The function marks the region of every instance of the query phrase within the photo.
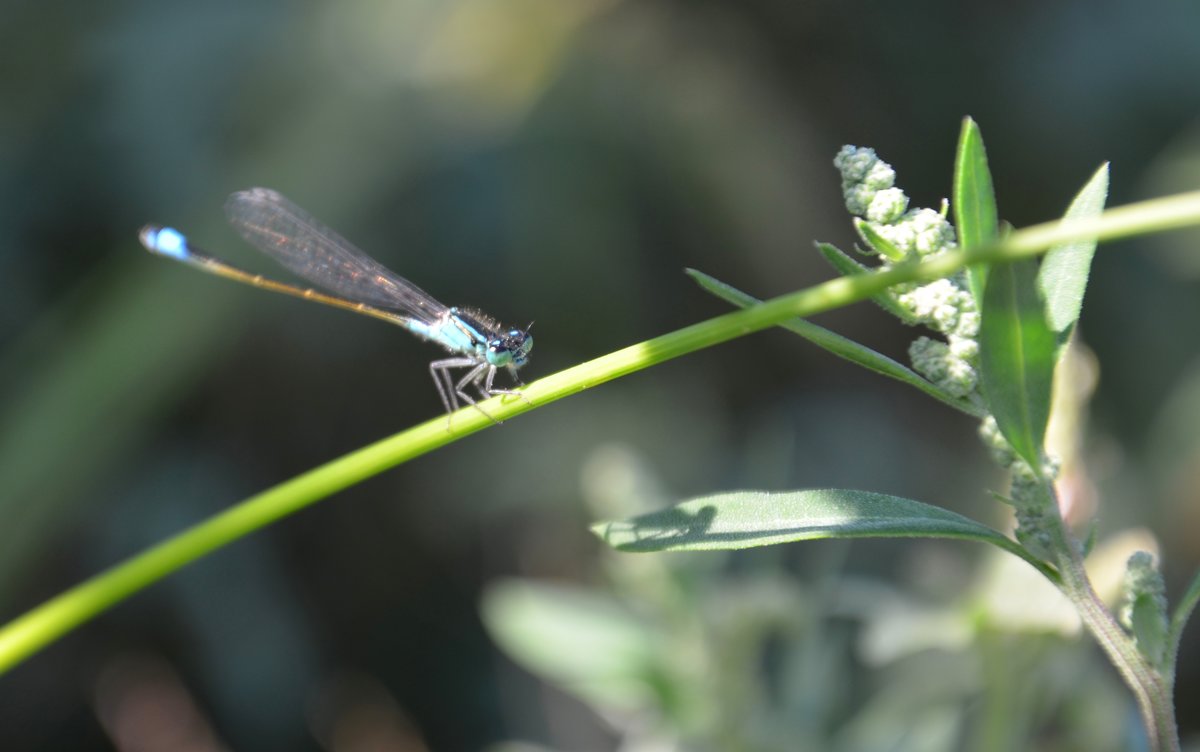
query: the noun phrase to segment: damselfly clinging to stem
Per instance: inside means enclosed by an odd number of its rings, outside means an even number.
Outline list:
[[[378,263],[275,191],[261,187],[231,194],[224,206],[228,220],[247,242],[294,273],[328,292],[323,292],[273,280],[235,267],[196,248],[177,230],[156,225],[145,225],[138,237],[150,252],[175,259],[210,273],[259,287],[364,314],[404,327],[416,335],[445,347],[454,356],[432,362],[428,367],[447,413],[459,408],[460,402],[477,405],[466,389],[474,387],[480,398],[517,393],[494,385],[497,370],[507,369],[518,385],[517,370],[527,362],[534,342],[527,329],[506,328],[477,310],[445,306],[412,283]],[[451,376],[454,369],[467,369],[464,375]]]

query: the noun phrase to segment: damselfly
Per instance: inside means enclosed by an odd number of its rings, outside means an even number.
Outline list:
[[[422,338],[441,345],[454,356],[434,361],[428,366],[442,402],[448,412],[458,409],[460,402],[476,406],[476,399],[466,390],[473,387],[480,398],[517,393],[493,384],[498,370],[507,369],[519,386],[516,371],[527,362],[534,342],[527,329],[506,328],[478,310],[445,306],[415,285],[378,263],[274,190],[255,188],[231,194],[224,207],[229,222],[249,244],[326,292],[276,281],[235,267],[194,247],[177,229],[147,224],[138,235],[143,245],[153,253],[181,261],[207,272],[269,290],[372,316],[403,327]],[[463,375],[450,375],[454,369],[467,369]]]

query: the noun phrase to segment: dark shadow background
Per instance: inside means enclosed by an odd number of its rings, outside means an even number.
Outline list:
[[[229,192],[257,184],[275,188],[447,303],[476,305],[513,325],[536,320],[530,379],[727,310],[681,274],[694,266],[764,298],[830,278],[811,241],[854,243],[830,160],[843,142],[873,146],[895,166],[914,206],[936,206],[947,193],[960,118],[970,113],[983,127],[1003,217],[1018,226],[1055,218],[1099,163],[1112,161],[1111,205],[1196,187],[1200,159],[1200,7],[1184,2],[933,3],[436,0],[337,3],[147,0],[115,3],[7,2],[0,29],[0,280],[0,621],[9,619],[102,569],[270,485],[440,412],[425,366],[440,351],[380,323],[242,287],[145,255],[135,233],[148,220],[181,227],[198,243],[240,264],[275,273],[224,226],[220,204]],[[985,490],[1000,485],[967,421],[919,395],[838,361],[784,332],[764,332],[559,402],[383,475],[220,552],[136,596],[0,678],[0,732],[5,750],[113,749],[120,734],[105,726],[106,692],[125,675],[147,676],[147,705],[194,702],[230,749],[330,749],[322,714],[348,685],[401,709],[410,733],[435,750],[471,750],[514,736],[585,749],[604,732],[557,738],[532,679],[501,680],[517,671],[488,640],[476,611],[482,587],[502,574],[586,581],[600,550],[581,499],[581,469],[597,449],[618,443],[645,456],[677,498],[731,488],[857,487],[919,498],[994,522],[1001,517]],[[1198,311],[1196,235],[1106,245],[1097,256],[1081,331],[1102,365],[1093,421],[1101,532],[1142,524],[1161,534],[1171,597],[1200,564]],[[821,318],[837,330],[901,359],[911,334],[868,305]],[[851,569],[884,578],[914,543],[873,542],[855,547]],[[1199,656],[1186,640],[1178,693],[1184,733],[1197,733]],[[803,577],[805,551],[794,551],[789,564]]]

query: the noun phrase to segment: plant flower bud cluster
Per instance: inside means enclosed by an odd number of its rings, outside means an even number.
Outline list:
[[[841,173],[843,196],[848,210],[865,221],[871,229],[894,247],[885,258],[884,267],[911,260],[917,261],[938,255],[955,247],[955,230],[943,213],[926,208],[908,209],[908,197],[894,185],[896,171],[872,150],[848,145],[843,147],[833,162]],[[913,341],[909,351],[914,369],[953,396],[964,398],[974,394],[979,386],[977,369],[979,314],[962,273],[929,283],[898,286],[888,294],[909,314],[909,322],[923,325],[941,334],[944,341],[923,336]]]

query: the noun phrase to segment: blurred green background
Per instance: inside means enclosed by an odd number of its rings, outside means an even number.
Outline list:
[[[1182,2],[935,3],[471,0],[5,3],[0,154],[0,622],[256,491],[441,411],[425,365],[441,351],[381,323],[235,285],[144,254],[135,233],[148,220],[172,225],[233,262],[276,274],[225,226],[220,206],[228,192],[256,185],[275,188],[447,303],[478,306],[512,325],[537,321],[528,380],[726,310],[681,274],[693,266],[764,298],[830,278],[811,241],[854,243],[831,160],[843,142],[876,147],[918,207],[946,197],[960,118],[975,116],[985,135],[1003,217],[1018,226],[1056,217],[1100,162],[1113,161],[1112,205],[1200,185],[1200,5]],[[965,418],[780,332],[767,332],[664,365],[552,405],[397,469],[220,552],[142,593],[0,678],[0,736],[4,750],[182,749],[478,750],[514,740],[562,749],[782,749],[1123,749],[1137,723],[1128,697],[1090,643],[1048,627],[1003,625],[977,598],[992,561],[970,545],[906,542],[818,543],[726,556],[615,557],[586,532],[589,521],[723,489],[853,487],[911,496],[1002,526],[1005,516],[986,491],[1003,488]],[[1171,597],[1200,564],[1200,278],[1195,233],[1105,246],[1097,256],[1081,331],[1101,363],[1087,450],[1101,537],[1139,524],[1159,533]],[[590,609],[638,616],[640,689],[581,690],[516,643]],[[899,359],[914,334],[865,304],[820,321]],[[1178,713],[1186,736],[1200,733],[1200,663],[1192,628],[1181,661]],[[895,612],[969,625],[970,639]],[[896,634],[914,635],[909,649],[878,648]],[[557,615],[526,606],[576,603]]]

